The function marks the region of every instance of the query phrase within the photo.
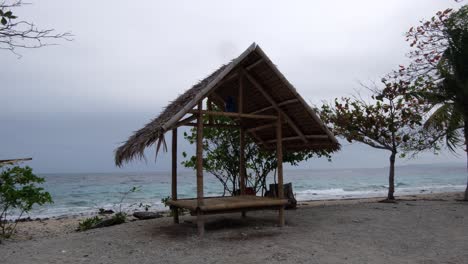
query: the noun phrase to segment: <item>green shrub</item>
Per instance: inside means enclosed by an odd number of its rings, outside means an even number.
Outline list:
[[[24,213],[28,213],[34,205],[42,205],[53,202],[50,194],[41,187],[37,184],[41,184],[46,180],[33,174],[32,169],[27,166],[23,167],[17,166],[13,166],[13,164],[5,165],[0,165],[0,237],[8,238],[12,236],[15,230],[18,221]],[[7,217],[15,214],[19,215],[15,221],[7,221]]]
[[[120,224],[125,223],[127,218],[127,214],[122,212],[119,212],[115,214],[111,217],[111,223],[108,225],[116,225]]]
[[[85,231],[90,229],[95,228],[102,222],[102,218],[95,216],[96,217],[88,218],[87,218],[79,222],[78,232],[79,231]]]

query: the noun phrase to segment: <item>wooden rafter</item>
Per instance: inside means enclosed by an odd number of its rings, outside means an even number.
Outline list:
[[[219,107],[224,108],[225,101],[224,100],[224,99],[217,94],[215,92],[215,91],[209,94],[211,95],[208,96],[209,100],[210,98],[212,102],[213,103]],[[209,110],[208,108],[207,110]]]
[[[246,131],[249,133],[261,144],[266,147],[268,145],[253,131]]]
[[[247,78],[263,95],[272,105],[274,109],[276,109],[284,118],[291,127],[306,144],[307,140],[305,136],[302,132],[293,121],[278,105],[275,101],[265,90],[261,84],[256,81],[254,77],[250,75],[247,71],[243,70],[244,73]]]
[[[198,118],[197,117],[194,113],[192,116],[191,114],[191,116],[184,119],[176,123],[177,124],[173,127],[175,128],[186,125],[192,121],[193,121]]]
[[[328,139],[328,136],[326,135],[306,135],[305,137],[308,139]],[[299,140],[302,138],[300,137],[297,136],[293,137],[285,137],[281,140],[283,141],[286,141]],[[266,143],[275,143],[276,141],[276,139],[274,139],[266,141]]]
[[[270,123],[268,124],[262,125],[252,128],[248,129],[247,131],[249,132],[253,132],[269,128],[276,127],[277,123],[275,121],[274,123]]]
[[[204,124],[204,127],[222,128],[228,128],[237,129],[241,126],[237,125],[231,124],[211,124],[207,123],[209,124]],[[197,123],[188,123],[184,125],[187,126],[191,126],[196,127],[197,125]]]
[[[298,99],[292,99],[288,100],[278,103],[278,106],[283,106],[289,104],[300,102]],[[257,114],[274,108],[273,106],[269,106],[252,112],[249,113],[251,114]]]
[[[257,49],[257,45],[254,43],[245,51],[238,57],[233,61],[223,68],[223,70],[212,79],[194,96],[187,102],[185,102],[185,105],[179,109],[177,113],[171,115],[170,119],[165,122],[161,127],[163,131],[167,131],[168,129],[173,127],[188,111],[192,109],[196,106],[198,102],[202,100],[208,96],[214,91],[222,84],[222,80],[236,67],[238,66],[239,62],[243,61],[250,53]]]
[[[244,118],[259,119],[271,119],[276,120],[277,118],[277,116],[271,115],[257,115],[247,114],[243,114],[232,112],[224,112],[208,111],[204,110],[200,111],[196,110],[190,110],[189,113],[197,114],[200,113],[203,115],[225,116],[230,117]]]
[[[239,72],[234,72],[226,77],[222,82],[223,83],[229,82],[230,81],[238,77],[239,76]],[[252,69],[258,65],[265,60],[262,59],[264,58],[261,58],[251,64],[243,68],[246,69],[248,71]]]

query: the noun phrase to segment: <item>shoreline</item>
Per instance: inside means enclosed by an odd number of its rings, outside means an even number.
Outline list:
[[[84,218],[99,215],[100,208],[96,207],[84,212],[64,214],[60,214],[56,215],[52,214],[36,213],[33,212],[29,215],[22,218],[18,221],[23,222],[38,221],[42,220],[72,218]],[[309,197],[305,199],[298,199],[299,192],[295,193],[298,204],[314,202],[333,202],[355,200],[363,200],[384,199],[386,196],[386,192],[372,194],[366,197],[365,195],[361,196],[351,197],[341,196],[341,198],[323,198],[319,196],[315,199]],[[403,194],[394,196],[397,198],[407,199],[409,197],[417,196],[445,194],[463,192],[465,187],[463,187],[463,190],[439,190],[417,189],[417,191],[407,193],[403,192]],[[165,213],[169,211],[162,203],[156,203],[156,209],[150,211],[154,212]],[[138,209],[140,208],[131,207],[123,209],[122,211],[130,215],[134,212],[143,211]],[[102,209],[115,211],[115,207],[102,207]],[[10,217],[9,221],[13,221],[14,217]]]
[[[77,233],[76,229],[77,229],[79,221],[89,217],[97,216],[106,217],[106,215],[99,215],[97,212],[89,215],[72,215],[39,219],[33,219],[29,221],[22,221],[18,222],[16,233],[12,241],[21,241],[34,239],[56,237],[62,235],[73,233]],[[340,199],[318,200],[298,201],[296,210],[300,210],[304,208],[357,205],[362,204],[377,203],[386,197],[373,197],[371,198],[350,198]],[[459,192],[449,192],[445,193],[440,193],[418,194],[413,195],[397,196],[397,204],[400,203],[414,201],[455,201],[463,198],[463,193]],[[146,220],[140,220],[129,214],[127,221],[124,225],[130,222],[139,221],[148,221]],[[149,211],[154,212],[158,212],[162,214],[162,219],[169,217],[169,210],[159,211]],[[105,229],[109,227],[99,228],[100,229]]]
[[[468,238],[468,202],[457,201],[464,196],[462,192],[453,193],[400,196],[397,203],[379,203],[382,198],[336,200],[300,202],[297,210],[286,210],[286,226],[278,227],[278,211],[268,210],[247,212],[247,218],[242,218],[240,213],[217,215],[207,215],[205,224],[206,232],[202,239],[197,234],[196,217],[188,215],[180,216],[180,224],[174,224],[172,217],[133,221],[118,225],[88,230],[83,232],[75,232],[79,219],[44,220],[19,223],[17,236],[0,243],[0,253],[3,263],[110,263],[114,264],[137,263],[233,263],[371,263],[379,264],[402,263],[466,263]]]

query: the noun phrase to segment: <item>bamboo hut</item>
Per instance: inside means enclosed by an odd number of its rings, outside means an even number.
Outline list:
[[[156,145],[158,149],[164,143],[164,136],[166,132],[172,131],[172,196],[169,202],[172,208],[182,208],[187,209],[197,216],[198,231],[201,236],[204,232],[204,215],[237,211],[243,211],[269,208],[279,210],[279,226],[284,225],[284,207],[287,202],[283,193],[283,151],[291,151],[325,149],[333,151],[340,148],[336,139],[311,108],[286,79],[257,44],[254,43],[238,57],[220,68],[181,95],[164,109],[160,115],[136,132],[121,146],[115,151],[115,162],[117,166],[136,158],[143,158],[145,148]],[[223,116],[232,118],[240,132],[240,196],[224,197],[204,197],[202,160],[203,154],[202,142],[204,126],[217,127],[209,118],[204,121],[203,116]],[[278,166],[278,198],[245,195],[244,145],[246,133],[250,135],[261,148],[277,152]],[[197,143],[196,150],[197,164],[196,175],[197,197],[192,199],[177,199],[177,128],[181,126],[195,126],[197,131]],[[228,109],[226,105],[229,100],[236,102],[236,108]],[[213,104],[219,109],[226,109],[226,111],[212,111]],[[174,222],[178,223],[177,210],[174,210]]]

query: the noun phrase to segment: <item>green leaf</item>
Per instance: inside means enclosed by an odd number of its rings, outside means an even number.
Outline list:
[[[7,23],[7,19],[4,17],[2,17],[1,22],[1,24],[5,26]]]

